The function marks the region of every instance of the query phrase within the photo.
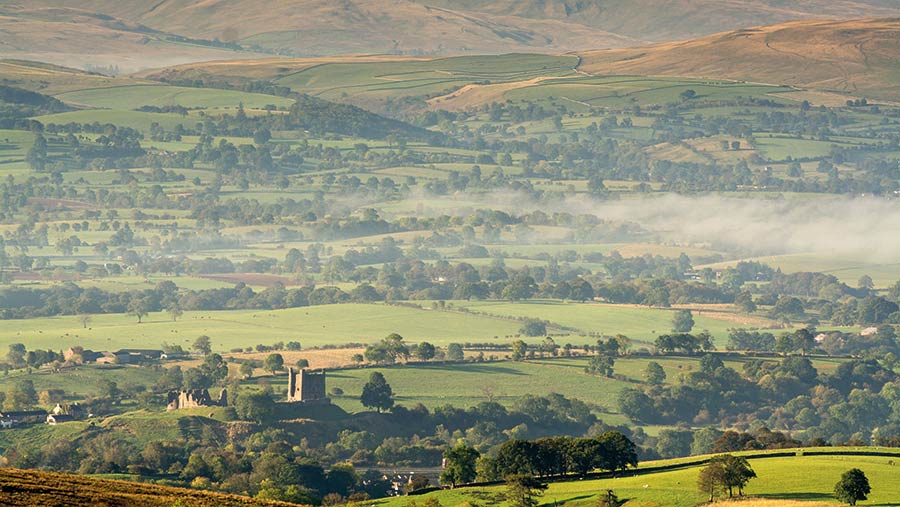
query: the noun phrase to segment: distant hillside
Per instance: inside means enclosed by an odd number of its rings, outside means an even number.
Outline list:
[[[594,74],[621,74],[674,76],[728,79],[791,85],[844,92],[885,99],[900,100],[900,18],[894,19],[867,19],[843,21],[802,21],[727,32],[688,41],[658,44],[639,48],[582,52],[579,70]]]
[[[642,40],[659,41],[690,38],[743,27],[775,24],[802,19],[821,18],[859,18],[900,16],[900,3],[893,0],[415,0],[421,4],[445,7],[474,12],[511,15],[528,19],[563,20]]]
[[[53,57],[69,53],[93,56],[97,62],[112,63],[123,61],[120,65],[131,70],[177,64],[192,59],[176,57],[196,51],[195,62],[215,59],[209,52],[223,50],[188,44],[171,44],[164,35],[147,33],[148,29],[199,39],[219,40],[286,56],[312,56],[354,53],[431,54],[499,53],[513,51],[539,52],[573,50],[578,48],[623,47],[638,44],[639,40],[564,20],[523,18],[501,14],[462,12],[442,7],[433,7],[406,0],[311,0],[266,2],[264,10],[253,0],[212,1],[170,0],[151,2],[134,0],[19,0],[18,5],[0,7],[0,33],[4,33],[0,55],[17,58],[61,62]],[[220,53],[218,59],[230,58]]]
[[[0,30],[4,35],[0,53],[10,57],[53,61],[54,54],[79,53],[107,63],[122,60],[129,70],[213,59],[218,49],[169,40],[168,34],[240,44],[243,48],[294,57],[325,56],[353,53],[382,53],[416,55],[477,54],[516,52],[553,52],[634,46],[642,43],[690,38],[742,27],[775,24],[798,19],[884,17],[900,16],[900,4],[893,0],[316,0],[267,0],[263,10],[255,0],[23,0],[15,0],[0,9]]]
[[[237,50],[226,45],[187,37],[151,28],[133,21],[120,19],[102,12],[60,7],[24,7],[16,5],[0,5],[0,57],[41,61],[81,68],[87,65],[103,66],[116,65],[124,71],[190,62],[258,56],[258,53]]]
[[[288,506],[293,504],[256,500],[246,497],[219,494],[179,488],[172,488],[138,483],[92,478],[74,475],[4,468],[0,468],[0,504],[11,507],[94,507],[99,506],[120,507],[171,507],[175,505],[186,507]]]

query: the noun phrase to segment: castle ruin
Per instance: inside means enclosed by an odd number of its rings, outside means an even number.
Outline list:
[[[292,368],[288,368],[288,387],[287,398],[288,402],[299,402],[311,404],[330,404],[331,400],[326,395],[326,378],[325,371],[315,372],[305,369],[301,369],[297,372]]]
[[[208,389],[194,389],[178,391],[170,391],[168,395],[167,411],[190,408],[222,406],[227,406],[227,391],[223,388],[220,393],[218,400],[213,400],[210,395]]]

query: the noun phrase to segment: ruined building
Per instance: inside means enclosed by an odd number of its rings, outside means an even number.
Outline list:
[[[225,388],[221,390],[218,400],[213,400],[210,395],[208,389],[189,389],[191,390],[175,391],[169,392],[167,410],[175,410],[179,409],[203,407],[222,406],[227,406],[227,392]]]
[[[287,394],[288,402],[300,402],[314,404],[330,404],[330,399],[326,397],[326,392],[325,371],[313,372],[304,368],[296,372],[293,368],[288,368],[288,390]]]

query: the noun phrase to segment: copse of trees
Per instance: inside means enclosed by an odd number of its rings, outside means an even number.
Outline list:
[[[707,465],[701,469],[698,479],[698,489],[709,496],[709,501],[712,502],[721,494],[727,491],[729,499],[733,497],[735,487],[741,497],[743,494],[743,489],[750,479],[757,477],[746,458],[729,454],[714,456]]]
[[[627,437],[619,431],[607,431],[596,437],[588,438],[552,437],[535,440],[512,439],[499,446],[494,454],[480,457],[478,467],[480,480],[496,480],[515,475],[545,477],[567,474],[576,474],[582,476],[593,470],[622,471],[628,468],[637,466],[637,446]]]

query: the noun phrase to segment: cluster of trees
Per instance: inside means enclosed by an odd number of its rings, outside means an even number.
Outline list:
[[[595,437],[574,438],[570,437],[551,437],[534,440],[512,439],[499,446],[493,454],[480,457],[477,462],[477,473],[480,480],[491,481],[517,475],[544,477],[572,474],[583,476],[594,470],[621,471],[631,467],[636,467],[638,460],[637,447],[629,438],[619,431],[607,431]],[[466,455],[471,457],[472,453]]]
[[[734,496],[734,489],[738,490],[738,495],[743,496],[743,489],[750,480],[757,477],[746,458],[729,454],[715,456],[700,472],[698,479],[698,487],[702,493],[709,494],[709,502],[713,502],[721,492],[727,491],[729,499]]]
[[[854,359],[841,363],[831,374],[820,374],[807,357],[791,356],[780,359],[756,359],[745,361],[741,372],[724,365],[719,357],[707,355],[701,359],[699,371],[681,373],[677,384],[651,385],[644,389],[625,389],[619,397],[619,408],[632,420],[658,424],[675,424],[682,422],[723,426],[746,425],[753,421],[761,421],[771,428],[793,431],[796,437],[808,441],[839,443],[850,441],[889,443],[900,440],[900,414],[895,409],[898,390],[898,376],[890,369],[872,359]]]

